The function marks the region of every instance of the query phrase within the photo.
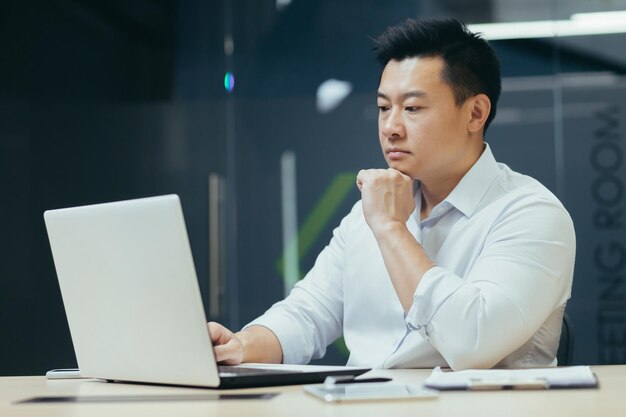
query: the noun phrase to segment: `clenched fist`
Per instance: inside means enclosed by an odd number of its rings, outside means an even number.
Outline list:
[[[415,202],[413,192],[413,179],[397,170],[392,168],[386,169],[372,169],[359,171],[357,178],[357,185],[361,193],[362,203],[365,220],[375,235],[377,235],[396,223],[404,225],[415,208]]]

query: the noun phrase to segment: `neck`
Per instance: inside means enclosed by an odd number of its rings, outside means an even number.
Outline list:
[[[427,218],[434,207],[444,200],[458,184],[465,175],[479,159],[485,148],[484,142],[480,146],[467,153],[467,155],[454,171],[447,171],[441,175],[434,176],[430,178],[420,179],[420,188],[422,196],[422,200],[420,216],[423,219]]]

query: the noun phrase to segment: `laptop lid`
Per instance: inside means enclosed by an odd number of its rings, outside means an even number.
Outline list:
[[[206,329],[206,320],[179,200],[175,195],[150,198],[47,211],[44,216],[67,318],[80,371],[83,376],[115,380],[192,385],[218,387],[219,378],[208,332],[198,329]]]
[[[297,371],[298,376],[282,372],[272,376],[250,373],[236,376],[229,373],[220,379],[212,347],[181,206],[178,196],[168,195],[141,199],[46,211],[44,217],[71,335],[80,371],[83,376],[110,380],[212,387],[244,387],[317,382],[332,374],[358,375],[369,370],[362,368],[311,368],[309,372]]]

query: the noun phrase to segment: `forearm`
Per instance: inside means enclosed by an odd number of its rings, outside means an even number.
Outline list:
[[[423,275],[435,265],[409,231],[404,223],[394,222],[376,230],[375,235],[387,270],[391,279],[392,283],[405,312],[409,310],[413,302],[413,295]]]
[[[255,325],[247,328],[236,334],[243,346],[243,362],[266,363],[283,363],[283,352],[279,341],[275,334],[266,327]]]

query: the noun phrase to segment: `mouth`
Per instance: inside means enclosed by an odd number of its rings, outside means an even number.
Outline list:
[[[408,151],[404,150],[400,148],[390,147],[392,148],[388,148],[384,151],[387,153],[396,152],[407,153],[411,153]]]
[[[410,152],[397,148],[387,148],[385,151],[389,159],[394,160],[400,159],[409,155],[411,153]]]

